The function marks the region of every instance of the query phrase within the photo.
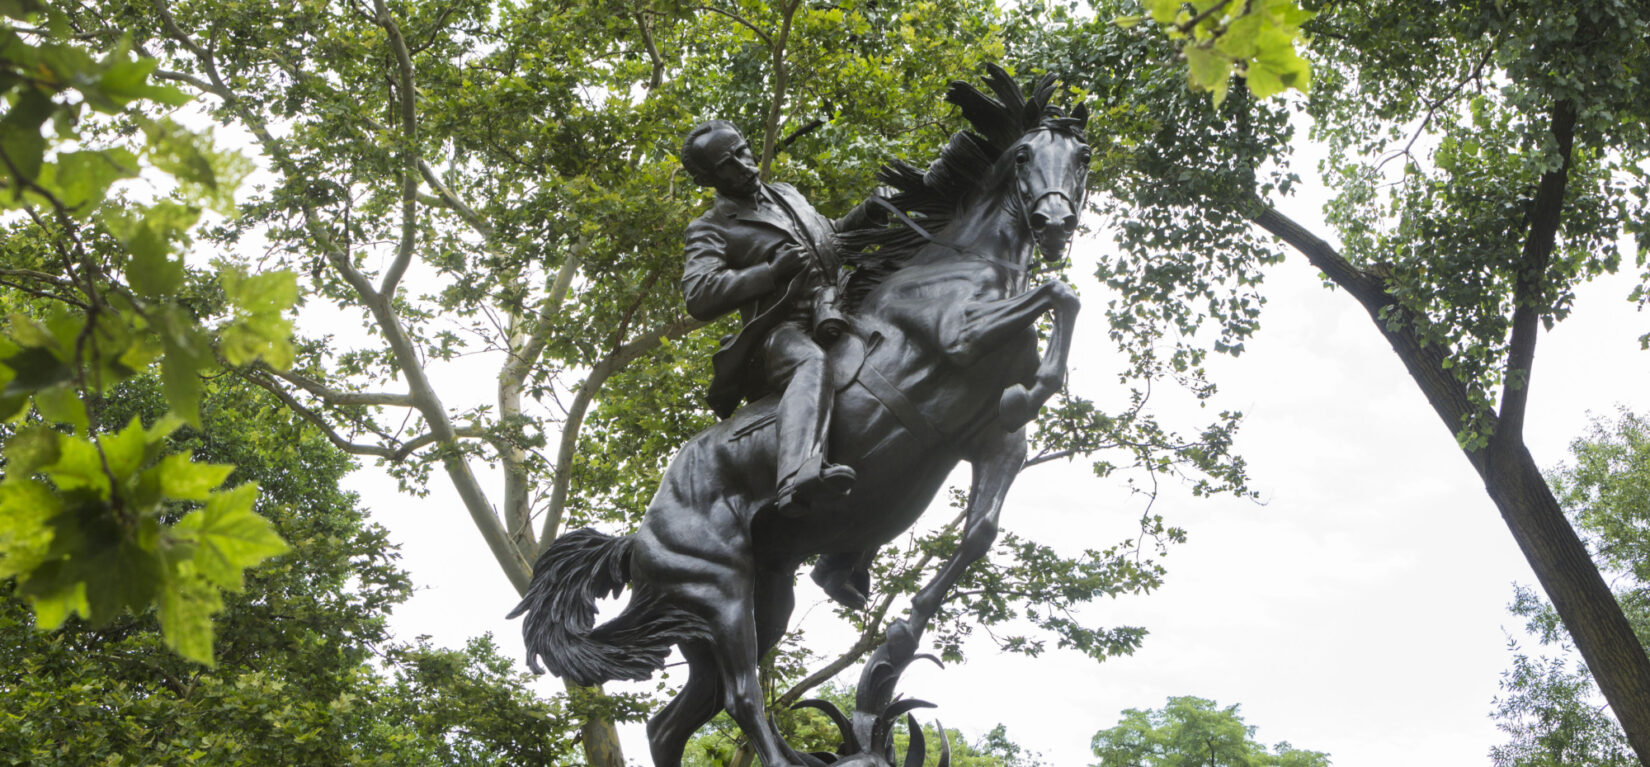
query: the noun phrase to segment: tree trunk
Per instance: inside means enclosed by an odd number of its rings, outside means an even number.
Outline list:
[[[1485,449],[1463,451],[1485,486],[1604,694],[1642,765],[1650,767],[1650,660],[1524,444],[1520,430],[1504,422]],[[1390,326],[1384,315],[1398,307],[1380,279],[1348,263],[1332,246],[1262,202],[1251,213],[1252,220],[1302,253],[1314,267],[1360,302],[1453,437],[1474,407],[1465,387],[1443,365],[1446,356],[1438,343],[1423,343],[1407,325]]]
[[[1497,507],[1597,682],[1642,763],[1650,767],[1650,661],[1615,599],[1523,443],[1502,445],[1493,440],[1487,461],[1474,460]]]
[[[609,720],[598,717],[590,717],[581,729],[581,743],[585,754],[586,764],[592,767],[626,767],[616,728]]]

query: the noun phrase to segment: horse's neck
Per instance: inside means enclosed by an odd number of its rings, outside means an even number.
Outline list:
[[[1014,191],[1010,189],[1006,194],[978,195],[962,202],[941,236],[962,249],[964,255],[982,256],[991,259],[1018,264],[1026,264],[1032,242],[1031,235],[1019,218],[1009,196]],[[955,258],[957,254],[947,249],[942,251],[931,249],[929,260],[934,261]]]

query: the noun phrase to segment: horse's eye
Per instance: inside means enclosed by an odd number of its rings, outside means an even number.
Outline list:
[[[1078,159],[1083,163],[1088,163],[1092,156],[1091,150],[1085,147],[1078,152]]]
[[[1017,164],[1023,165],[1028,163],[1031,159],[1031,154],[1029,150],[1025,148],[1021,148],[1016,154],[1015,160]]]

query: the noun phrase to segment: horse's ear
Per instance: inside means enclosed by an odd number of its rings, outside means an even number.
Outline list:
[[[1085,128],[1089,118],[1089,111],[1086,101],[1079,104],[1072,112],[1072,119],[1076,120],[1079,128]]]
[[[1041,121],[1043,110],[1043,105],[1034,99],[1025,103],[1023,113],[1023,123],[1027,126],[1035,126]]]

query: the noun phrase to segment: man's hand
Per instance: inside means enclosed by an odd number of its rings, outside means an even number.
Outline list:
[[[793,244],[782,249],[774,256],[771,266],[779,280],[786,280],[803,271],[809,264],[809,258],[806,252],[799,246]]]

